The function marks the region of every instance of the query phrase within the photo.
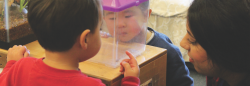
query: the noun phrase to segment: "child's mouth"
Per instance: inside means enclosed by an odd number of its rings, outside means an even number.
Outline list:
[[[123,32],[118,34],[121,36],[123,36],[127,35],[127,32]]]

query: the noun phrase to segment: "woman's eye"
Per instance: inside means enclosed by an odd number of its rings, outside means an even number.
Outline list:
[[[191,41],[189,38],[188,40],[189,42],[194,45],[197,44],[197,41]]]

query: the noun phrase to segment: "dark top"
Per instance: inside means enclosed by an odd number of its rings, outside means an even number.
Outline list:
[[[148,27],[148,30],[154,32],[154,37],[146,44],[149,45],[154,46],[167,49],[167,80],[166,82],[167,86],[193,86],[193,80],[189,75],[189,71],[182,56],[178,47],[172,44],[171,40],[164,34],[158,32],[153,30],[153,29]]]
[[[230,86],[226,81],[218,77],[211,77],[207,76],[206,79],[207,77],[206,81],[207,79],[207,86]],[[250,77],[248,74],[242,81],[238,83],[239,84],[235,86],[250,86]]]

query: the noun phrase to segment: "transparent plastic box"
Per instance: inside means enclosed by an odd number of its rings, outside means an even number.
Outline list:
[[[101,63],[114,68],[118,67],[123,59],[127,59],[129,58],[125,53],[125,51],[128,51],[132,53],[135,57],[139,56],[142,52],[144,52],[146,45],[147,27],[148,15],[149,7],[148,9],[149,0],[102,0],[103,10],[103,22],[100,34],[101,34],[102,45],[100,50],[96,56],[88,60],[89,61],[94,62]]]
[[[27,18],[27,14],[28,12],[26,8],[27,8],[27,4],[29,0],[0,0],[0,48],[4,49],[8,49],[8,48],[13,46],[14,45],[23,45],[33,41],[36,40],[35,36],[34,36],[33,32],[30,27]]]

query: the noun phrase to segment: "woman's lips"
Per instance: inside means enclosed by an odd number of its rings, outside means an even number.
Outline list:
[[[192,63],[195,61],[193,59],[189,57],[189,61]]]

